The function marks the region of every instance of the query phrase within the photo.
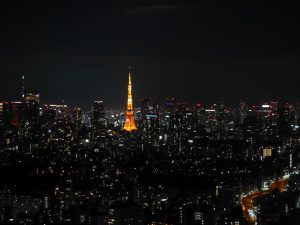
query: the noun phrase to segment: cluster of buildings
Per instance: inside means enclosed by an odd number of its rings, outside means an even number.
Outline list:
[[[129,70],[129,77],[127,107],[124,111],[111,111],[106,109],[103,101],[94,101],[91,111],[85,112],[79,107],[70,108],[65,104],[41,104],[39,93],[22,89],[22,100],[14,102],[0,101],[0,173],[3,182],[0,186],[0,224],[90,224],[94,225],[123,224],[149,224],[153,225],[166,224],[231,224],[236,225],[249,223],[241,208],[241,198],[251,192],[265,188],[274,180],[289,173],[290,179],[285,191],[271,194],[256,199],[254,210],[257,224],[267,224],[271,222],[282,224],[292,224],[300,218],[300,185],[299,180],[300,158],[300,105],[272,101],[258,105],[250,105],[242,101],[235,107],[220,103],[207,106],[197,104],[192,106],[169,97],[162,105],[153,98],[142,98],[135,109],[133,104],[131,75]]]

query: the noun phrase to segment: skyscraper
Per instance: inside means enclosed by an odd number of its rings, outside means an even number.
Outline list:
[[[245,103],[242,99],[239,103],[238,114],[238,124],[243,124],[246,117],[247,117],[248,109],[246,103],[246,101]]]
[[[99,140],[99,138],[104,138],[106,134],[107,122],[105,117],[105,113],[103,101],[94,101],[93,109],[92,113],[93,112],[92,124],[94,133],[94,139]]]
[[[147,143],[151,143],[155,146],[158,142],[159,136],[159,108],[157,103],[150,98],[143,98],[141,101],[141,107],[142,119],[141,124],[142,134],[143,140]]]
[[[4,103],[2,102],[0,102],[0,142],[1,140],[3,129],[3,107]]]
[[[25,92],[22,104],[23,104],[22,108],[21,129],[23,144],[28,143],[36,142],[39,135],[39,128],[38,123],[40,111],[39,110],[40,95],[39,92]]]
[[[129,77],[128,90],[127,107],[126,114],[126,118],[125,123],[123,129],[130,132],[137,129],[134,119],[133,105],[132,94],[132,90],[131,75],[130,66],[129,68]]]
[[[2,109],[2,126],[3,132],[2,134],[6,144],[9,144],[18,140],[20,129],[21,120],[22,108],[22,102],[3,102]]]
[[[79,135],[80,130],[82,129],[83,123],[83,117],[81,108],[77,107],[76,106],[73,110],[72,114],[73,124],[73,130],[76,135]]]

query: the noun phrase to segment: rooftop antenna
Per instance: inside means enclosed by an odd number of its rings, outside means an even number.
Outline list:
[[[22,75],[22,98],[26,97],[25,96],[25,77],[26,76]]]

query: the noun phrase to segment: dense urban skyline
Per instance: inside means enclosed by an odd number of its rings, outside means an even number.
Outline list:
[[[0,85],[0,99],[9,99],[14,100],[19,97],[20,79],[22,75],[26,75],[26,86],[30,89],[41,91],[41,101],[57,103],[64,99],[70,105],[78,105],[88,108],[94,99],[102,99],[111,107],[124,107],[127,78],[126,74],[128,64],[133,66],[133,79],[136,85],[133,91],[134,99],[139,99],[149,95],[163,101],[167,97],[172,96],[180,100],[210,103],[224,100],[232,104],[241,99],[252,101],[259,101],[276,99],[294,101],[299,98],[298,89],[299,73],[298,60],[299,48],[296,21],[296,7],[287,3],[256,1],[249,1],[226,3],[215,1],[196,3],[189,1],[178,3],[171,1],[153,1],[146,3],[137,2],[116,4],[110,3],[37,3],[30,2],[22,3],[13,2],[1,4],[1,19],[3,23],[1,34],[0,70],[2,81]]]
[[[298,225],[300,220],[300,143],[299,42],[296,6],[287,3],[260,1],[183,1],[179,2],[162,0],[147,2],[82,2],[25,1],[21,3],[10,1],[0,5],[0,74],[0,225]]]

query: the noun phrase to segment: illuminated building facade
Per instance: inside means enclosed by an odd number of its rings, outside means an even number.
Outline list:
[[[241,101],[240,100],[238,111],[238,122],[239,124],[243,124],[244,120],[247,116],[248,109],[246,103],[247,102]]]
[[[173,98],[170,98],[164,103],[162,113],[162,133],[161,137],[163,140],[163,141],[165,144],[169,142],[170,141],[171,131],[171,117],[174,115],[175,111],[175,103]]]
[[[133,105],[132,94],[132,90],[131,75],[130,66],[129,69],[129,75],[128,92],[127,104],[126,117],[125,124],[123,128],[125,130],[129,132],[134,131],[132,130],[137,130],[137,128],[134,119]]]
[[[282,104],[279,108],[278,106],[278,132],[280,137],[284,139],[289,138],[292,133],[292,125],[294,124],[295,116],[294,111],[295,113],[294,106],[292,105],[287,103],[283,105]]]
[[[21,122],[21,130],[23,142],[23,144],[28,144],[37,141],[37,137],[39,132],[38,120],[40,111],[39,110],[40,94],[37,92],[26,92],[23,99],[22,117]]]
[[[2,140],[3,136],[3,102],[0,102],[0,142]]]
[[[3,130],[4,138],[6,143],[9,143],[17,141],[19,135],[21,119],[22,103],[20,102],[5,102],[3,105]]]
[[[147,143],[153,143],[151,144],[156,145],[158,144],[159,134],[159,108],[157,103],[155,102],[150,98],[145,98],[141,100],[141,104],[142,122],[141,120],[142,136],[143,140]]]
[[[73,128],[74,134],[78,135],[83,125],[83,117],[81,108],[77,107],[76,106],[73,110],[72,115],[73,124]]]

